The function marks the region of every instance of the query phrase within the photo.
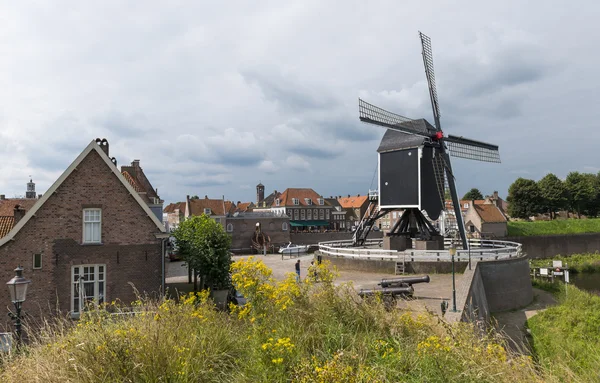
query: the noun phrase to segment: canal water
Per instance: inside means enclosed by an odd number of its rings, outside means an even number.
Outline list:
[[[600,273],[577,273],[575,274],[570,274],[570,282],[577,287],[583,290],[600,295]]]

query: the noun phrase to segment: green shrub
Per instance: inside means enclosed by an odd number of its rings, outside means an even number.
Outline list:
[[[560,260],[563,262],[563,266],[568,266],[571,273],[583,272],[587,272],[591,273],[596,272],[600,272],[600,253],[595,253],[575,254],[566,256],[560,255],[555,256],[550,259],[536,259],[531,261],[531,266],[536,268],[541,267],[552,267],[552,260]]]

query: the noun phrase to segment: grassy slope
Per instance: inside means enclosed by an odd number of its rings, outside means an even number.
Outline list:
[[[531,265],[534,267],[543,267],[552,266],[552,260],[562,260],[563,265],[567,265],[572,272],[600,272],[600,253],[589,253],[587,254],[576,254],[564,256],[560,255],[555,256],[550,259],[537,259],[531,260]]]
[[[0,382],[95,382],[99,381],[240,382],[460,382],[554,382],[560,379],[537,369],[529,358],[512,354],[501,347],[502,339],[491,334],[481,339],[470,324],[448,325],[432,314],[416,314],[397,310],[387,311],[378,299],[364,301],[358,298],[353,288],[346,286],[335,287],[325,270],[319,270],[321,282],[296,284],[293,274],[283,282],[272,281],[268,268],[257,262],[234,263],[233,281],[251,302],[230,314],[215,311],[204,295],[198,299],[191,297],[178,305],[171,301],[138,305],[140,313],[134,317],[114,318],[102,310],[90,312],[73,327],[68,320],[52,325],[19,355],[5,356],[0,365]]]
[[[566,295],[563,285],[562,289],[558,295],[561,300],[560,304],[534,316],[527,322],[532,333],[534,350],[543,368],[551,371],[558,376],[564,375],[566,380],[576,378],[584,382],[596,382],[600,381],[600,331],[600,297],[587,293],[569,285]]]
[[[600,233],[600,218],[595,218],[593,219],[573,219],[546,221],[536,221],[532,222],[518,221],[508,221],[508,236],[525,236],[548,235],[573,234],[588,233]]]

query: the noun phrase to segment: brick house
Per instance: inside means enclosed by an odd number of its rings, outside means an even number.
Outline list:
[[[491,203],[480,204],[472,203],[466,212],[464,217],[466,231],[471,236],[477,238],[493,238],[504,237],[508,235],[507,224],[507,219],[498,207]]]
[[[163,223],[167,231],[171,232],[177,228],[181,222],[183,222],[185,218],[186,202],[179,202],[175,203],[172,203],[166,206],[163,211]]]
[[[231,215],[226,218],[226,232],[231,235],[232,239],[231,250],[235,252],[247,253],[251,249],[252,239],[256,229],[256,225],[260,224],[263,233],[269,236],[272,244],[276,246],[280,246],[290,242],[290,220],[288,216],[279,214],[269,211],[261,212],[237,212]]]
[[[359,195],[355,196],[348,195],[348,197],[338,197],[338,201],[342,207],[344,209],[350,213],[347,216],[347,227],[350,228],[359,224],[367,209],[369,204],[368,195],[362,196]]]
[[[225,228],[225,222],[227,214],[235,208],[232,202],[221,199],[209,199],[207,195],[203,198],[190,198],[188,194],[186,198],[186,204],[185,217],[187,218],[191,216],[199,216],[203,214],[208,215]]]
[[[332,213],[333,207],[323,197],[310,188],[288,188],[276,198],[274,200],[271,206],[271,211],[277,214],[289,216],[290,224],[295,230],[304,230],[312,228],[320,230],[329,229],[331,226]]]
[[[351,213],[346,210],[347,209],[343,209],[338,200],[338,199],[330,196],[330,198],[325,198],[326,202],[330,204],[333,208],[331,212],[331,229],[335,231],[347,231],[350,229],[347,225],[347,215]]]
[[[0,238],[6,236],[18,222],[34,205],[38,200],[34,198],[5,198],[5,195],[0,195]]]
[[[32,281],[23,308],[28,314],[38,317],[57,311],[68,312],[77,317],[85,301],[107,302],[119,299],[126,304],[136,299],[133,286],[140,292],[160,292],[164,281],[164,241],[166,236],[164,227],[144,198],[144,193],[149,194],[141,184],[138,191],[117,168],[116,161],[108,157],[108,142],[99,139],[91,142],[48,190],[24,215],[0,241],[0,277],[7,281],[14,276],[13,270],[18,264],[24,268],[24,276]],[[13,307],[7,294],[0,294],[0,304],[4,307]]]

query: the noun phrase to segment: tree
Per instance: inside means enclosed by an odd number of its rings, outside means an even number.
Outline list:
[[[200,216],[194,216],[185,220],[173,233],[177,243],[178,252],[181,257],[197,275],[201,275],[209,287],[216,290],[225,289],[229,288],[230,284],[230,274],[231,258],[230,253],[231,237],[226,233],[221,224],[212,219],[208,216],[204,214]]]
[[[518,178],[509,188],[507,200],[509,204],[508,210],[511,217],[526,219],[540,212],[542,199],[539,188],[536,182],[530,179]]]
[[[484,199],[484,198],[481,192],[477,188],[473,188],[463,196],[462,200],[480,200]]]
[[[537,183],[540,191],[542,200],[541,203],[543,211],[549,212],[551,219],[555,218],[555,211],[566,208],[568,193],[564,183],[558,177],[551,173],[549,173]]]
[[[566,178],[565,183],[569,196],[568,201],[570,209],[578,214],[578,218],[581,218],[581,214],[586,212],[586,211],[594,202],[597,196],[597,193],[595,187],[596,182],[594,174],[584,174],[577,172],[570,172]]]

